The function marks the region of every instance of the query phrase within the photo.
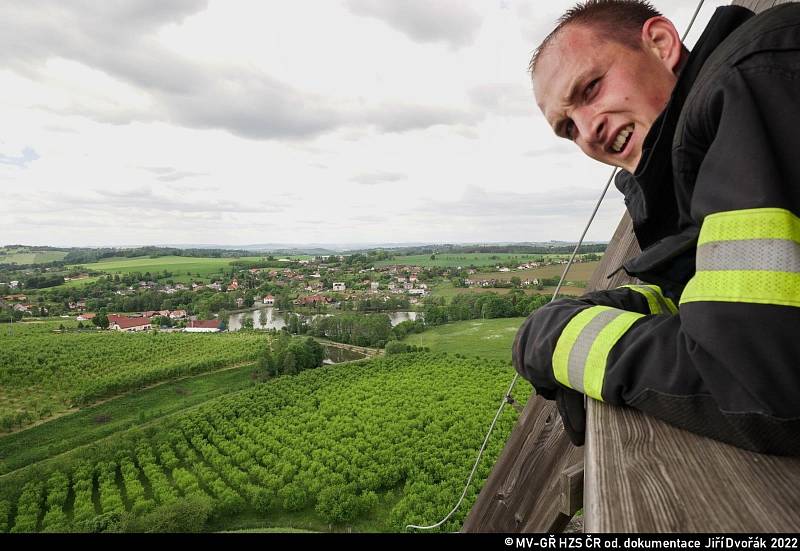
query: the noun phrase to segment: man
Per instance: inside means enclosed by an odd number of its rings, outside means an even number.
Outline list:
[[[519,330],[513,348],[514,366],[546,399],[555,399],[573,442],[583,444],[583,395],[617,405],[629,405],[682,428],[755,451],[800,455],[800,134],[800,4],[785,4],[756,16],[742,7],[719,7],[691,54],[684,47],[673,25],[642,0],[589,0],[568,11],[534,55],[531,66],[537,103],[558,136],[572,140],[591,158],[623,168],[615,182],[623,194],[643,253],[623,266],[628,273],[648,283],[556,301],[532,314]]]

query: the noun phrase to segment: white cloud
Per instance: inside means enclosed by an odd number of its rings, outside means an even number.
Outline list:
[[[522,241],[577,238],[609,170],[581,156],[574,146],[556,140],[535,107],[526,70],[530,53],[568,2],[488,1],[296,0],[292,2],[245,0],[118,0],[114,2],[30,0],[0,3],[0,121],[0,177],[5,195],[0,207],[0,234],[6,242],[75,245],[186,243],[476,241]],[[613,191],[589,237],[609,239],[622,210],[621,199]],[[681,0],[662,6],[681,28],[690,18],[694,1]],[[704,6],[698,29],[721,1]]]

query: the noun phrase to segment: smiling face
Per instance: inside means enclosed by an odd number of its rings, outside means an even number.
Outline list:
[[[642,48],[635,49],[600,36],[594,31],[580,24],[566,25],[549,43],[537,62],[534,74],[534,90],[538,105],[558,136],[574,141],[586,155],[601,162],[634,172],[641,157],[643,140],[668,101],[677,80],[676,71],[682,56],[681,45],[673,26],[668,20],[658,17],[647,21],[642,29]]]

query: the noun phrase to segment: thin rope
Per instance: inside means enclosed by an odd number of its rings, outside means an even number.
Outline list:
[[[449,520],[462,504],[471,483],[489,439],[506,404],[512,401],[511,393],[519,378],[519,373],[515,373],[508,390],[504,396],[485,437],[463,491],[458,501],[451,511],[441,520],[437,523],[429,526],[407,525],[405,529],[429,530],[437,528]],[[619,168],[614,167],[579,239],[563,271],[550,302],[555,300],[578,251],[596,215]],[[700,0],[687,28],[681,39],[682,43],[690,31],[705,0]]]
[[[463,491],[458,501],[451,511],[441,520],[437,523],[429,526],[407,525],[406,529],[428,530],[437,528],[449,520],[462,504],[481,459],[489,439],[504,408],[511,398],[511,393],[515,386],[519,378],[519,373],[516,373],[513,378],[508,390],[504,396],[485,437]],[[570,267],[596,215],[617,170],[615,166],[594,208],[575,248],[573,251],[550,301],[555,300]]]

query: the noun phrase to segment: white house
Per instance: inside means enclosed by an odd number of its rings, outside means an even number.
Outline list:
[[[264,297],[263,298],[263,304],[267,306],[274,306],[274,296],[270,294],[269,294]]]
[[[341,282],[334,282],[333,285],[333,291],[345,291],[346,288],[345,283]]]

